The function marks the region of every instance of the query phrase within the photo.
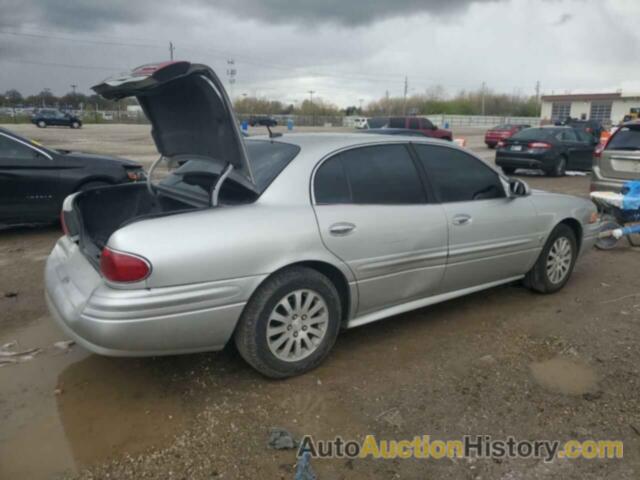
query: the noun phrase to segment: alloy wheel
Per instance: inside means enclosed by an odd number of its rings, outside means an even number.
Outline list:
[[[570,270],[573,258],[573,251],[570,241],[565,237],[558,237],[548,252],[546,264],[546,271],[549,281],[554,284],[559,284],[566,278]]]
[[[320,294],[312,290],[302,289],[287,293],[276,305],[269,316],[266,333],[268,346],[272,354],[280,360],[288,362],[295,362],[303,359],[314,353],[319,347],[327,332],[329,321],[329,312],[325,301]]]

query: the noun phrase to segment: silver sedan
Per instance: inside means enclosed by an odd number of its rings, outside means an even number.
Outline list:
[[[105,82],[93,88],[108,99],[135,95],[151,121],[160,159],[180,166],[159,183],[136,184],[93,189],[67,198],[63,210],[65,234],[57,243],[46,264],[46,295],[53,318],[74,340],[95,353],[117,356],[148,356],[219,350],[232,340],[248,363],[269,377],[286,377],[313,369],[328,355],[341,329],[355,327],[509,282],[522,281],[535,292],[554,293],[565,285],[580,254],[591,249],[598,231],[596,209],[589,200],[532,190],[522,181],[509,179],[467,151],[449,142],[412,137],[351,134],[297,134],[243,138],[223,87],[214,72],[202,65],[179,62],[141,67],[128,76]]]

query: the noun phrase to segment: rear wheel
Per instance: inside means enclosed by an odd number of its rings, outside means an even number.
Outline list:
[[[41,120],[37,122],[37,126],[40,128],[46,128],[47,126],[46,122],[42,120]]]
[[[234,337],[235,343],[242,357],[252,366],[261,373],[271,378],[284,378],[304,373],[318,366],[328,354],[335,342],[340,328],[341,306],[339,295],[333,283],[326,277],[315,270],[304,267],[292,267],[275,274],[259,287],[246,306],[238,325]]]
[[[576,237],[574,232],[568,225],[560,224],[552,231],[535,265],[527,274],[524,281],[525,285],[529,288],[540,293],[553,293],[564,287],[572,273],[578,253]]]
[[[80,123],[76,121],[75,121],[71,123],[71,128],[76,129],[80,128]]]

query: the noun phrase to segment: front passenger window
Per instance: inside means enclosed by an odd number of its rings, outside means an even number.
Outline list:
[[[506,197],[506,192],[498,174],[479,160],[464,152],[453,148],[430,145],[415,144],[420,160],[426,171],[428,179],[435,190],[439,200],[444,203],[502,198]]]

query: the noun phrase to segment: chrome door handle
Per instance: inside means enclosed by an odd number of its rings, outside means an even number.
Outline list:
[[[341,223],[336,223],[330,226],[329,231],[332,235],[337,236],[343,236],[347,235],[351,233],[355,230],[356,226],[354,224],[346,222],[339,222]]]
[[[464,214],[460,214],[453,217],[453,219],[452,223],[459,226],[471,224],[472,222],[472,217],[469,215]]]

